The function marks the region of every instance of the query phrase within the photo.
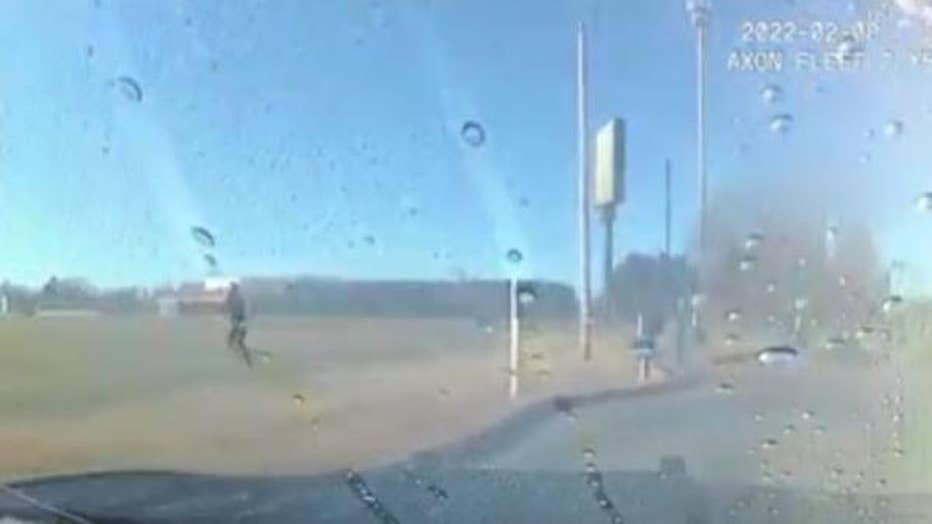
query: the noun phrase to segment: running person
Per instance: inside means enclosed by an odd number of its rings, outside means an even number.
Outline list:
[[[228,317],[230,324],[228,335],[228,347],[237,352],[242,356],[248,366],[252,367],[252,356],[245,342],[247,333],[246,318],[246,303],[238,284],[234,282],[231,285],[224,304],[224,310]]]

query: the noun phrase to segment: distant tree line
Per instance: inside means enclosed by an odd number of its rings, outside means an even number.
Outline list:
[[[423,281],[411,280],[350,280],[310,277],[248,277],[242,279],[241,285],[251,313],[259,315],[354,315],[377,316],[465,317],[489,320],[505,317],[508,313],[508,282],[504,280]],[[151,290],[135,287],[105,289],[96,287],[83,278],[52,278],[38,289],[6,282],[0,285],[0,290],[6,297],[11,312],[28,315],[47,310],[84,309],[107,314],[131,314],[156,313],[159,309],[158,300],[173,297],[173,287],[162,286]],[[556,282],[527,280],[520,283],[523,314],[541,317],[555,317],[572,315],[576,307],[576,298],[572,287]]]
[[[295,314],[450,317],[458,316],[502,318],[508,314],[508,283],[504,280],[435,281],[391,280],[357,281],[304,277],[290,280],[272,279],[244,279],[243,289],[253,310],[260,314]],[[575,311],[576,298],[572,288],[562,283],[542,281],[523,281],[520,288],[524,290],[522,308],[526,314],[543,317],[568,316]]]

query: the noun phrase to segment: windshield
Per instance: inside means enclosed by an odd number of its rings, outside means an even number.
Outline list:
[[[815,522],[912,522],[932,517],[931,416],[925,406],[930,360],[932,212],[932,3],[927,0],[579,0],[134,1],[74,0],[54,2],[3,1],[0,26],[0,263],[0,522]]]

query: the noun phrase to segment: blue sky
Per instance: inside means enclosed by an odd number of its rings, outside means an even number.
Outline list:
[[[95,0],[54,2],[6,1],[0,27],[0,277],[36,283],[53,275],[82,275],[104,284],[149,283],[202,277],[208,269],[188,229],[194,224],[209,228],[218,240],[214,255],[229,274],[316,274],[371,278],[523,275],[573,281],[575,273],[575,27],[580,17],[590,24],[591,121],[594,127],[615,115],[628,120],[628,200],[621,209],[616,244],[620,250],[657,251],[662,244],[663,159],[673,160],[675,184],[674,247],[683,250],[695,210],[694,33],[681,1],[570,2],[553,0],[267,1],[224,2]],[[880,2],[830,2],[719,0],[713,4],[709,76],[709,173],[711,192],[748,177],[795,177],[826,195],[827,206],[868,221],[883,245],[884,257],[906,259],[916,282],[923,282],[927,218],[913,214],[909,202],[928,187],[932,96],[926,88],[932,67],[861,73],[739,73],[726,70],[728,52],[740,46],[740,23],[751,18],[856,21]],[[920,22],[907,25],[895,11],[867,52],[918,47],[926,36]],[[481,122],[487,137],[481,148],[466,145],[458,132],[467,120]],[[140,101],[129,100],[113,81],[122,76],[132,77],[144,93]],[[795,123],[783,137],[767,129],[775,113],[792,113]],[[762,102],[759,90],[769,83],[779,84],[787,96],[778,106]],[[899,140],[884,140],[881,127],[893,118],[905,124]],[[517,267],[504,256],[514,246],[526,255]]]

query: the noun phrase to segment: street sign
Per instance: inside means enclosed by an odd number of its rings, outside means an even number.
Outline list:
[[[596,207],[611,207],[624,202],[625,126],[623,119],[613,118],[597,132],[595,148],[595,165],[593,203]]]

